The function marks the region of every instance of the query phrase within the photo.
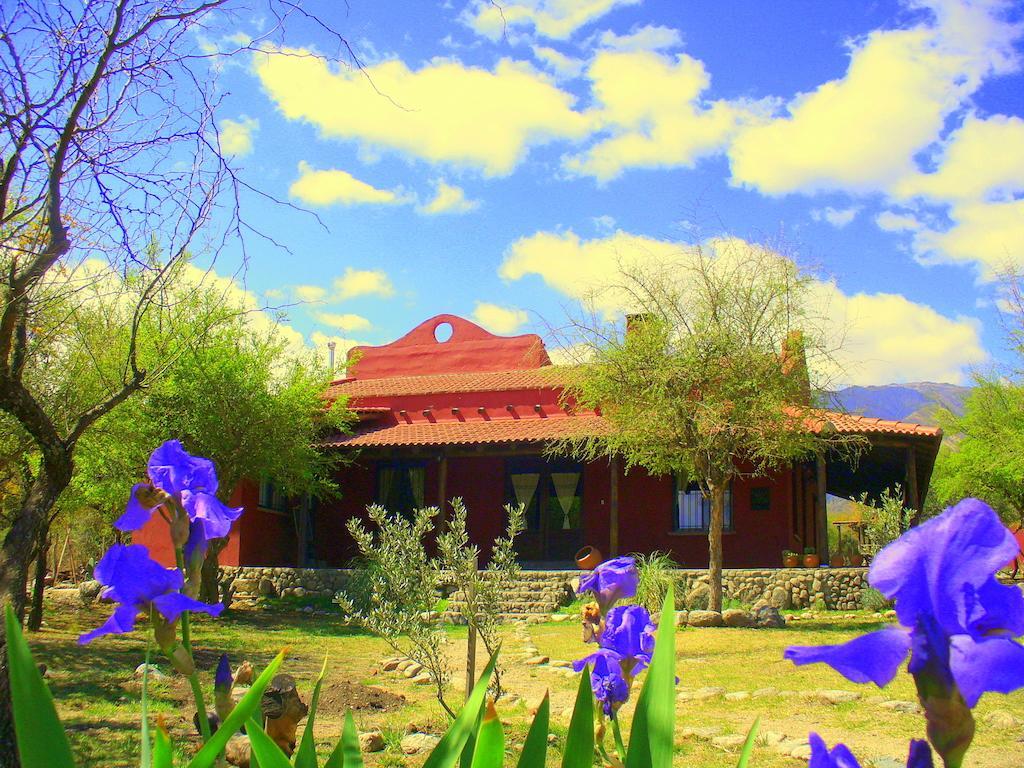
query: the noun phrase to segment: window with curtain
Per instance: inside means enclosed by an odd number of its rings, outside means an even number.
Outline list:
[[[396,512],[409,517],[414,509],[422,508],[425,504],[425,490],[426,470],[424,462],[386,462],[377,465],[377,485],[375,501],[390,512]]]
[[[551,462],[537,458],[509,459],[506,468],[506,502],[512,504],[522,504],[526,511],[526,531],[537,531],[574,530],[582,527],[582,468],[577,464],[569,462]]]
[[[673,530],[679,532],[708,532],[711,518],[711,500],[705,497],[696,482],[682,482],[677,476],[675,482]],[[732,487],[726,488],[723,530],[728,531],[733,530]]]

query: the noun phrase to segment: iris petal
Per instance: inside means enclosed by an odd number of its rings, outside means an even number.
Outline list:
[[[222,503],[214,494],[203,492],[197,492],[186,490],[181,493],[182,504],[191,519],[202,524],[204,535],[207,540],[226,536],[229,534],[232,522],[242,514],[244,508],[231,508]]]
[[[831,666],[848,679],[858,683],[873,682],[881,688],[892,680],[910,649],[910,636],[908,632],[898,629],[884,629],[857,637],[844,644],[816,646],[793,646],[786,649],[783,655],[797,665],[822,662]]]
[[[986,692],[1010,693],[1024,686],[1024,647],[1007,637],[995,637],[977,641],[967,635],[959,635],[952,638],[951,644],[950,665],[953,677],[968,706],[973,708],[982,694]]]
[[[811,755],[808,768],[860,768],[859,763],[848,748],[842,744],[838,744],[830,751],[822,738],[817,733],[811,732],[809,736],[809,744],[811,748]]]
[[[907,768],[934,768],[931,749],[926,741],[920,740],[911,740],[907,763]]]
[[[205,458],[194,456],[185,451],[180,441],[170,440],[165,442],[151,454],[148,465],[148,473],[153,483],[170,495],[176,495],[185,490],[204,490],[214,494],[218,488],[218,482],[213,462]]]
[[[97,628],[81,635],[77,641],[81,644],[86,644],[98,637],[111,634],[124,634],[133,631],[138,610],[134,605],[119,605],[103,625]]]
[[[149,520],[152,515],[153,508],[145,507],[136,497],[136,491],[148,485],[140,482],[132,487],[129,499],[124,512],[113,525],[120,531],[135,531],[143,527]]]
[[[220,615],[224,608],[223,604],[209,604],[198,601],[180,592],[172,592],[152,598],[152,603],[161,614],[170,622],[175,622],[183,611],[202,612],[214,616]]]

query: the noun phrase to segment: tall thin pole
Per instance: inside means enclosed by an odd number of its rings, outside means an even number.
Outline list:
[[[477,555],[473,554],[471,562],[471,566],[475,577],[469,581],[466,598],[467,612],[468,638],[466,666],[466,679],[465,696],[467,701],[472,691],[475,683],[476,653],[476,616],[475,593],[475,581],[478,568]]]

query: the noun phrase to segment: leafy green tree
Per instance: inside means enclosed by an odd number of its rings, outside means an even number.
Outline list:
[[[165,438],[179,438],[191,452],[211,458],[218,468],[220,499],[227,503],[233,490],[243,478],[269,477],[291,498],[306,494],[328,498],[338,491],[332,475],[338,454],[317,449],[317,436],[325,431],[346,429],[351,415],[341,399],[326,408],[321,396],[329,381],[329,373],[308,350],[291,348],[277,323],[251,323],[252,317],[240,310],[233,318],[210,330],[201,341],[183,352],[161,378],[135,398],[131,408],[119,410],[98,423],[82,447],[75,484],[79,497],[94,507],[106,508],[108,514],[117,515],[124,506],[124,479],[142,477],[149,452]],[[204,567],[203,594],[207,601],[217,600],[217,558],[227,539],[210,546]]]
[[[709,543],[710,609],[722,610],[722,537],[726,493],[732,481],[742,475],[757,476],[828,449],[856,450],[859,442],[807,427],[817,419],[810,410],[810,392],[825,390],[823,376],[836,368],[824,318],[816,313],[812,278],[770,248],[730,240],[715,243],[711,253],[698,246],[682,254],[674,263],[649,266],[622,263],[617,281],[600,289],[589,299],[592,306],[625,306],[632,313],[625,323],[603,319],[594,311],[587,320],[576,321],[574,347],[582,362],[571,372],[564,396],[583,407],[599,409],[611,427],[607,434],[566,440],[554,450],[568,450],[585,461],[601,456],[620,456],[627,470],[637,465],[655,474],[674,474],[695,481],[711,504]]]
[[[936,505],[936,511],[964,497],[971,496],[982,498],[992,506],[1008,524],[1024,525],[1024,387],[1018,381],[979,377],[975,378],[975,386],[964,402],[964,412],[961,417],[947,411],[939,415],[946,434],[960,437],[953,444],[945,446],[939,454],[933,478],[931,495]]]

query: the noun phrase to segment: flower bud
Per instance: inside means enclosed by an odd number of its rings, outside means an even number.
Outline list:
[[[195,668],[193,660],[185,648],[181,644],[177,644],[170,652],[164,650],[173,668],[184,676],[188,677],[195,673]]]
[[[217,714],[223,722],[234,708],[234,701],[231,694],[233,685],[232,673],[227,655],[223,654],[220,659],[215,675],[214,690],[214,703]]]

